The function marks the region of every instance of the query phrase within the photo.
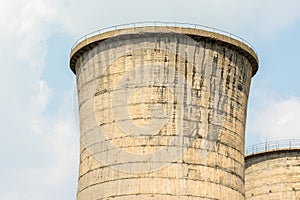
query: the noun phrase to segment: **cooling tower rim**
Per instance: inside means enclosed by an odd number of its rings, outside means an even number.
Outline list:
[[[300,156],[300,147],[296,147],[298,148],[290,148],[276,149],[260,152],[254,154],[246,155],[245,158],[245,167],[246,169],[251,166],[255,164],[263,162],[269,160],[275,159],[292,156]]]
[[[225,31],[205,26],[192,24],[182,23],[160,22],[142,22],[140,23],[134,23],[115,26],[98,30],[88,34],[80,38],[74,45],[71,50],[70,57],[70,67],[72,71],[76,74],[75,67],[77,61],[80,56],[85,52],[90,50],[102,41],[108,38],[119,36],[121,34],[126,34],[127,31],[129,35],[130,34],[136,34],[142,32],[155,32],[159,33],[163,32],[167,29],[168,31],[195,37],[201,38],[205,38],[206,40],[217,41],[238,51],[242,54],[248,59],[252,66],[252,77],[257,73],[259,60],[256,52],[252,45],[240,37]]]
[[[280,140],[268,141],[256,144],[249,146],[245,149],[245,154],[246,156],[250,156],[267,152],[270,152],[279,150],[296,149],[300,149],[300,139],[282,139],[284,140]]]

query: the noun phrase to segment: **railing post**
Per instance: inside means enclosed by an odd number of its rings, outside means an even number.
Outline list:
[[[267,142],[265,142],[265,151],[267,151]]]

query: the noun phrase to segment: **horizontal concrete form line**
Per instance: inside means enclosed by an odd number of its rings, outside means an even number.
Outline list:
[[[168,177],[164,178],[159,177],[158,179],[173,180],[171,179],[180,180],[185,180],[199,182],[207,183],[211,184],[216,185],[219,187],[224,187],[230,189],[239,193],[241,192],[239,191],[234,188],[230,187],[226,185],[221,185],[218,183],[213,182],[205,180],[206,181],[202,180],[196,179],[178,178],[172,178]],[[105,183],[119,181],[119,182],[123,180],[132,179],[151,179],[151,177],[146,177],[148,178],[143,177],[139,177],[131,178],[131,177],[129,178],[119,179],[112,181],[103,182],[103,183],[99,182],[98,182],[94,184],[90,185],[87,187],[79,191],[78,190],[78,195],[79,194],[87,189],[91,188],[92,187],[96,187],[94,186],[100,185],[104,183]],[[160,194],[158,193],[157,193],[155,194]],[[174,196],[179,196],[177,195],[176,195]]]
[[[90,132],[95,131],[98,129],[99,131],[99,126],[96,126],[91,128],[86,131],[85,132],[85,133],[80,136],[80,138],[87,137]],[[242,142],[243,140],[243,138],[234,131],[230,129],[223,127],[224,131],[228,131],[233,134],[237,136]],[[116,139],[120,139],[128,137],[133,137],[129,135],[130,136],[126,136],[110,138],[109,140],[105,140],[97,141],[98,144],[98,142],[110,141]],[[180,135],[175,134],[173,135],[163,135],[166,136],[172,136],[172,137],[176,136],[183,137]],[[236,150],[242,154],[240,155],[244,155],[245,154],[237,149],[235,149],[234,147],[230,146],[230,148],[233,148]],[[95,144],[96,144],[96,143],[92,143],[92,144],[87,145],[89,146],[85,146],[83,147],[87,148]],[[190,136],[190,137],[186,135],[182,136],[185,137],[190,138],[194,138],[194,136]],[[218,143],[228,146],[227,144],[222,142],[218,141]],[[217,124],[213,124],[211,125],[217,126]],[[83,152],[84,148],[83,150],[80,152]],[[109,124],[111,123],[106,123]]]
[[[166,197],[177,197],[184,198],[182,197],[195,198],[201,198],[213,200],[219,200],[215,198],[206,197],[204,196],[188,195],[174,195],[169,193],[167,194],[158,194],[158,195]],[[117,198],[129,197],[138,196],[140,200],[141,196],[145,196],[147,195],[152,197],[150,198],[153,198],[153,194],[149,193],[136,193],[136,194],[120,195],[115,195],[114,197],[110,197],[111,200]],[[100,199],[96,199],[99,200],[108,200],[105,198],[98,198]]]
[[[179,161],[175,162],[170,162],[172,163],[166,162],[155,162],[157,163],[161,163],[178,164],[184,164],[188,166],[190,165],[193,166],[201,166],[214,169],[218,169],[222,171],[226,172],[235,176],[242,179],[240,180],[243,180],[243,177],[242,177],[238,174],[232,171],[227,169],[227,168],[220,167],[215,165],[204,165],[204,164],[189,162],[191,163],[186,163],[183,161]],[[86,175],[91,172],[96,171],[100,169],[109,168],[114,165],[105,165],[92,169],[81,175],[80,175],[78,179],[80,179]],[[234,158],[226,156],[227,155],[221,154],[228,158],[234,161],[242,167],[243,167],[243,164],[234,159]],[[134,163],[138,163],[136,162],[129,162],[125,163],[119,164],[114,164],[116,165],[120,165]],[[139,162],[142,163],[146,163],[144,162]],[[135,174],[138,175],[138,174],[139,173]],[[108,181],[103,181],[106,182]],[[116,179],[117,181],[117,178]]]
[[[93,143],[89,143],[88,145],[84,145],[84,148],[79,152],[82,153],[87,149],[89,149],[96,145],[99,145],[99,143],[110,142],[114,140],[129,138],[133,137],[129,135],[130,136],[127,136],[111,138],[107,140],[97,141]],[[190,136],[186,135],[183,136],[179,135],[164,135],[164,137],[170,137],[170,139],[173,139],[175,137],[181,137],[189,139],[195,139],[194,136]],[[223,146],[229,147],[233,149],[239,153],[242,157],[244,155],[242,152],[234,147],[227,144],[223,142],[218,141],[218,144],[225,145]],[[129,147],[136,147],[140,146],[141,147],[145,145],[136,145],[137,146],[126,146]],[[164,147],[169,146],[171,145],[160,145],[160,147]],[[195,146],[191,145],[189,145],[193,148],[200,149],[202,148],[196,148]],[[155,135],[158,137],[163,137],[160,135]],[[105,151],[113,150],[115,149],[108,149]],[[224,154],[220,154],[228,157],[230,157]],[[236,136],[242,139],[239,135]],[[116,149],[120,148],[121,147],[116,147]],[[147,146],[152,146],[150,145],[146,145]],[[152,145],[155,146],[159,146],[157,145]],[[187,147],[185,146],[180,146],[183,147]],[[206,140],[208,139],[203,139]],[[197,141],[197,138],[196,139]]]
[[[188,195],[189,194],[185,195],[174,195],[170,193],[166,193],[168,194],[159,194],[157,195],[163,196],[167,198],[168,197],[177,197],[184,198],[182,197],[195,198],[202,198],[212,200],[219,200],[215,198],[212,198],[204,196]],[[136,197],[138,196],[140,200],[141,196],[151,196],[149,197],[153,198],[153,194],[149,193],[135,193],[137,194],[121,195],[117,195],[113,197],[110,197],[111,200],[115,199],[115,198],[132,197],[136,196]],[[100,199],[96,199],[99,200],[106,200],[106,198],[98,198]]]
[[[277,186],[278,184],[278,182],[274,182],[276,183],[268,183],[268,185],[264,185],[264,186],[266,189],[271,188],[273,187],[271,186]],[[300,182],[296,181],[291,181],[287,183],[292,184],[294,183],[297,184]],[[262,188],[260,187],[254,187],[256,188],[251,188],[251,190],[248,190],[250,194],[250,191],[252,191],[258,188]],[[295,188],[291,188],[292,191],[300,191],[300,189],[296,190]],[[278,191],[278,193],[284,191],[285,191],[287,190],[282,190],[282,191]],[[275,192],[271,191],[273,192],[271,193],[277,193]],[[262,193],[260,194],[264,194],[266,193]]]
[[[256,199],[262,196],[262,197],[266,197],[266,194],[270,194],[268,195],[275,194],[279,194],[280,196],[284,194],[285,193],[289,192],[290,191],[282,190],[284,191],[279,191],[275,192],[271,191],[272,192],[264,193],[256,194],[254,198],[255,199]],[[300,190],[289,190],[295,192]],[[251,200],[252,199],[251,196],[246,199],[250,199]]]

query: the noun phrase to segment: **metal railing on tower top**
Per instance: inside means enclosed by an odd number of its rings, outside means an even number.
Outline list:
[[[267,151],[277,150],[284,149],[292,149],[299,148],[300,150],[300,139],[291,139],[287,140],[283,140],[273,141],[269,141],[253,145],[247,147],[245,151],[245,156],[250,155]]]
[[[143,22],[139,22],[123,24],[108,27],[97,30],[87,34],[78,39],[75,43],[72,48],[72,50],[81,42],[88,38],[92,37],[96,35],[110,31],[123,29],[128,28],[135,28],[148,26],[173,27],[191,28],[204,30],[225,35],[233,39],[235,39],[246,44],[248,46],[257,54],[257,52],[253,46],[248,42],[242,38],[236,35],[229,32],[225,31],[215,28],[203,25],[187,23],[168,22],[152,21],[147,21]]]

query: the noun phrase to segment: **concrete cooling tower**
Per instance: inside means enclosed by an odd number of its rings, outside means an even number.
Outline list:
[[[252,146],[247,149],[248,154],[245,158],[246,167],[245,172],[245,180],[246,200],[262,200],[266,199],[279,200],[300,200],[300,140],[285,140],[281,141],[268,142]]]
[[[131,199],[221,199],[240,200],[245,199],[244,180],[244,135],[247,106],[251,77],[258,71],[258,57],[249,44],[234,35],[198,25],[182,24],[162,24],[158,23],[148,24],[135,23],[102,30],[90,34],[79,40],[71,51],[70,66],[77,79],[78,104],[80,116],[80,161],[77,200],[111,199],[116,200]]]

